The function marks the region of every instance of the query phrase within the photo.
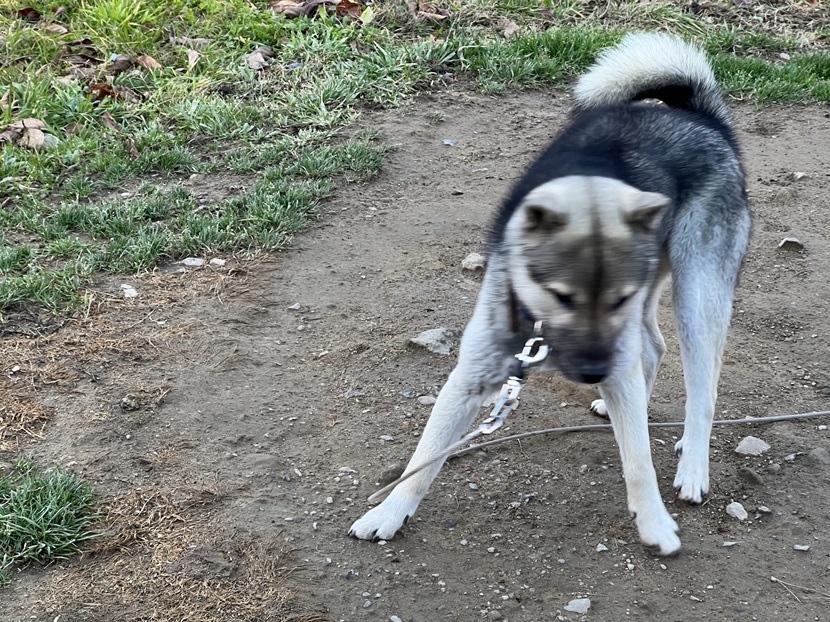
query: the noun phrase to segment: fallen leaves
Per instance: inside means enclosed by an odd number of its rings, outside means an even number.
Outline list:
[[[54,136],[47,134],[42,130],[47,126],[42,120],[34,118],[27,118],[6,125],[0,128],[0,148],[4,147],[9,144],[14,144],[27,149],[36,150],[52,148],[58,144],[58,139]]]
[[[508,39],[513,36],[518,34],[520,32],[520,28],[514,21],[509,21],[503,32],[504,39]]]
[[[142,55],[136,58],[136,63],[140,66],[146,69],[151,70],[162,70],[163,66],[155,59],[148,55]]]
[[[243,59],[247,66],[254,70],[261,70],[267,68],[269,65],[269,60],[275,56],[274,52],[269,46],[260,46],[250,53],[244,56]]]
[[[310,0],[306,1],[290,0],[273,0],[268,4],[272,11],[290,18],[306,17],[310,18],[316,15],[320,7],[333,7],[335,15],[341,18],[348,18],[360,21],[366,25],[374,19],[375,12],[371,6],[365,6],[354,0]],[[425,2],[418,3],[435,7],[431,3]]]
[[[187,70],[191,71],[198,61],[200,57],[200,53],[193,49],[189,49],[187,52],[188,65]]]
[[[25,7],[17,11],[17,16],[21,19],[31,22],[35,22],[39,21],[42,17],[39,11],[32,7]]]

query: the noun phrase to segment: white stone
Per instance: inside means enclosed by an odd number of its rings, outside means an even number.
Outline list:
[[[429,395],[419,396],[418,400],[419,404],[427,406],[436,404],[436,397]]]
[[[744,507],[741,503],[737,502],[733,502],[726,506],[726,513],[740,521],[744,521],[748,518],[748,514]]]
[[[219,258],[212,258],[209,262],[211,266],[218,267],[224,267],[226,264],[226,260]]]
[[[425,348],[429,351],[440,355],[449,356],[452,347],[460,336],[460,332],[455,330],[444,328],[437,328],[424,331],[409,341]]]
[[[188,257],[179,262],[183,265],[190,267],[200,267],[205,264],[205,260],[201,258],[192,257]]]
[[[478,253],[470,253],[462,262],[462,269],[470,271],[484,270],[486,263],[485,257]]]
[[[572,599],[564,608],[567,611],[579,614],[586,614],[591,606],[591,600],[587,598]]]
[[[599,552],[601,552],[608,551],[608,547],[605,545],[601,543],[599,543],[596,547],[596,551]]]
[[[747,436],[742,439],[735,450],[735,452],[742,455],[759,456],[761,455],[770,449],[770,445],[758,438],[753,436]]]
[[[124,297],[129,299],[132,298],[136,298],[138,295],[138,290],[131,285],[127,284],[121,284],[120,288]]]
[[[793,544],[793,549],[797,551],[806,552],[810,550],[810,546],[809,545],[805,545],[795,544],[794,546]]]

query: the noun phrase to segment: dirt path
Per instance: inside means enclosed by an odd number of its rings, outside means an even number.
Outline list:
[[[581,618],[562,609],[571,599],[586,596],[593,602],[586,619],[611,620],[647,615],[659,620],[824,620],[830,618],[830,467],[807,456],[814,448],[830,449],[828,420],[717,430],[713,443],[711,496],[701,508],[668,501],[683,531],[684,552],[674,559],[655,558],[640,546],[627,512],[617,450],[609,434],[581,434],[509,444],[447,464],[416,517],[396,540],[375,545],[345,536],[384,471],[409,457],[430,411],[414,398],[437,393],[454,361],[407,346],[408,339],[428,327],[464,328],[481,279],[460,271],[461,259],[482,247],[491,213],[510,183],[563,122],[566,97],[557,93],[527,93],[495,98],[448,92],[365,121],[397,148],[384,175],[373,184],[340,192],[290,250],[225,281],[220,295],[183,293],[157,276],[136,281],[147,299],[112,320],[154,345],[86,365],[69,392],[58,389],[41,393],[56,413],[43,441],[28,447],[42,460],[74,465],[107,496],[150,490],[181,500],[194,528],[159,549],[148,526],[145,554],[123,554],[144,592],[96,567],[96,557],[44,571],[22,573],[2,595],[3,608],[18,620],[59,620],[278,619],[290,610],[319,612],[321,620],[569,620]],[[754,240],[739,290],[717,411],[726,419],[826,409],[830,399],[830,279],[830,177],[825,166],[830,127],[824,108],[757,109],[740,105],[734,109],[746,160],[756,218]],[[240,575],[264,564],[276,544],[294,549],[289,562],[300,566],[285,581],[299,596],[292,606],[263,605],[247,618],[231,604],[201,607],[199,615],[170,607],[157,586],[166,574],[198,582],[242,581]],[[586,409],[595,393],[554,378],[533,377],[510,431],[596,422]],[[651,405],[654,420],[679,420],[683,411],[682,378],[668,299],[662,319],[669,347]],[[652,449],[665,498],[671,500],[676,430],[655,432]],[[772,446],[762,458],[740,458],[733,449],[746,434],[758,435]],[[723,510],[733,499],[745,505],[750,517],[741,523]],[[804,250],[780,250],[777,243],[787,235],[799,238]],[[256,573],[239,591],[259,590]],[[428,114],[442,112],[446,122],[430,125]],[[215,282],[195,277],[191,291]]]

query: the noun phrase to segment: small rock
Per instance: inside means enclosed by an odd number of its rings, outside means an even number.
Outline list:
[[[391,442],[394,441],[394,437],[391,435],[386,434],[384,435],[380,435],[380,439],[387,442]]]
[[[503,619],[503,617],[501,613],[497,610],[490,610],[487,615],[488,620],[495,621],[499,621]]]
[[[736,453],[743,455],[759,456],[770,449],[770,445],[758,438],[753,436],[748,436],[742,439],[735,450]]]
[[[393,615],[389,617],[390,622],[403,622],[401,618],[396,615]]]
[[[744,521],[748,518],[748,514],[744,507],[741,503],[737,502],[733,502],[726,506],[726,513],[740,521]]]
[[[55,136],[44,132],[43,139],[42,148],[48,150],[56,148],[60,144],[60,140]]]
[[[772,463],[767,466],[767,471],[770,473],[775,474],[781,471],[781,465],[777,463]]]
[[[792,175],[793,180],[797,181],[806,177],[807,177],[807,172],[798,171],[797,172],[793,172]]]
[[[597,552],[601,552],[608,551],[609,550],[607,546],[601,543],[600,543],[596,546],[596,550]]]
[[[468,487],[472,490],[476,491],[479,490],[479,486],[476,484],[471,482],[471,483],[468,484]]]
[[[136,288],[128,284],[122,284],[120,287],[123,297],[129,299],[138,297],[138,292]]]
[[[226,264],[226,260],[219,258],[212,258],[209,262],[211,266],[216,267],[224,267]]]
[[[440,355],[449,356],[451,349],[455,344],[460,336],[460,331],[444,328],[437,328],[424,331],[410,340],[410,342],[423,347],[429,351]]]
[[[790,463],[794,462],[797,456],[797,454],[795,453],[791,453],[784,457],[785,461]]]
[[[781,240],[778,245],[778,249],[789,250],[803,250],[804,246],[801,241],[794,237],[786,237]]]
[[[810,550],[810,546],[809,545],[805,545],[795,544],[794,546],[793,544],[793,549],[797,551],[806,552]]]
[[[416,391],[412,389],[407,389],[409,390],[403,390],[399,392],[400,393],[398,394],[407,399],[411,399],[416,397],[417,396],[417,392]]]
[[[564,608],[567,611],[579,614],[586,614],[591,606],[591,600],[587,598],[572,599]]]
[[[757,511],[762,514],[771,514],[772,510],[768,507],[763,505],[757,507]]]
[[[367,599],[367,600],[364,601],[363,608],[365,608],[367,609],[371,607],[373,603],[372,602],[372,601]]]
[[[792,57],[788,54],[789,53],[783,52],[778,55],[780,59],[787,61],[789,61],[791,58]]]
[[[300,303],[296,303],[286,308],[289,310],[297,311],[301,310],[302,306],[301,307]]]
[[[184,266],[193,267],[200,267],[205,264],[205,260],[201,258],[193,257],[188,257],[178,262]]]
[[[456,145],[457,143],[458,142],[454,139],[450,138],[446,138],[442,140],[443,144],[443,145],[452,147]]]
[[[758,486],[763,484],[763,480],[761,476],[751,468],[743,467],[738,469],[738,476],[745,482],[751,485],[756,485]]]
[[[362,391],[357,389],[352,389],[354,390],[350,390],[343,394],[345,398],[354,398],[365,397],[366,393]]]
[[[473,271],[484,270],[486,263],[484,256],[478,253],[470,253],[462,262],[462,270]]]
[[[141,400],[134,394],[129,393],[123,397],[120,403],[121,408],[125,411],[134,411],[139,410],[142,406]]]
[[[738,544],[738,542],[734,541],[724,541],[721,546],[724,547],[730,547],[734,546]]]
[[[812,462],[823,465],[830,465],[830,453],[827,449],[819,447],[812,450],[808,453],[808,457]]]
[[[456,527],[458,520],[451,516],[447,516],[441,523],[442,527],[446,529],[450,529]]]
[[[437,401],[435,397],[430,395],[426,395],[418,397],[418,402],[422,405],[427,406],[434,405]]]

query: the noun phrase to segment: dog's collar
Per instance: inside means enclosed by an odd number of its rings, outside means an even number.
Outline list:
[[[533,316],[528,308],[520,302],[512,287],[509,290],[510,322],[511,328],[514,333],[520,332],[522,322],[526,322],[534,325],[537,319]]]

